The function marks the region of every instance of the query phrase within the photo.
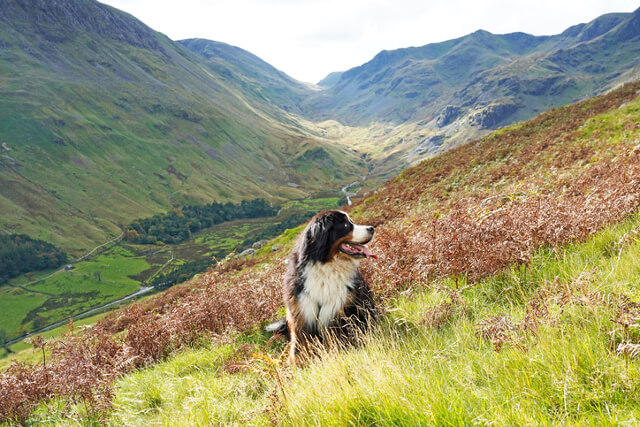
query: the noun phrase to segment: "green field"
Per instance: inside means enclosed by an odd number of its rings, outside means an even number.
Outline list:
[[[247,239],[251,239],[251,236],[258,233],[268,226],[272,222],[267,219],[258,219],[239,222],[235,222],[228,224],[228,226],[219,228],[205,234],[197,236],[194,240],[194,244],[198,245],[203,245],[210,250],[203,255],[207,255],[222,251],[228,253],[236,249]]]
[[[11,281],[11,285],[20,285],[24,287],[3,286],[0,290],[0,328],[6,332],[7,339],[11,339],[31,331],[118,299],[137,291],[144,281],[154,275],[174,254],[174,259],[164,270],[170,270],[184,262],[209,256],[220,251],[231,251],[252,234],[267,226],[263,219],[245,222],[238,222],[223,224],[199,233],[195,240],[176,245],[127,245],[123,244],[113,247],[86,261],[76,263],[71,271],[41,272],[21,276]],[[41,279],[38,283],[25,286],[29,283]]]
[[[130,277],[150,268],[149,264],[143,256],[139,256],[124,248],[116,246],[87,261],[76,263],[71,271],[60,271],[41,281],[27,286],[23,276],[14,283],[23,283],[22,288],[15,288],[11,286],[3,286],[0,290],[2,294],[0,301],[0,329],[4,330],[9,340],[31,331],[118,299],[135,292],[139,289],[140,282]]]
[[[40,328],[132,294],[157,274],[171,272],[186,262],[215,257],[219,258],[235,251],[239,252],[248,245],[242,245],[246,241],[254,242],[253,238],[273,224],[277,224],[290,215],[306,212],[313,212],[336,207],[340,198],[326,194],[321,194],[316,197],[287,202],[283,207],[281,215],[273,218],[241,220],[224,223],[195,234],[193,240],[173,245],[139,245],[120,243],[85,261],[76,263],[71,271],[49,271],[26,274],[11,280],[11,286],[0,287],[0,330],[4,330],[4,340],[10,340]],[[9,347],[14,351],[19,351],[28,344],[17,343]],[[271,245],[266,245],[259,253],[271,252]],[[6,350],[0,350],[0,357],[7,357]]]

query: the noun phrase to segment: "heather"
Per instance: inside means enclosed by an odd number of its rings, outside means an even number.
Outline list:
[[[640,339],[634,326],[640,314],[637,298],[640,217],[636,214],[621,223],[604,229],[582,243],[534,251],[526,268],[514,266],[471,283],[448,278],[405,289],[403,293],[386,301],[383,321],[362,347],[343,352],[324,354],[322,359],[302,369],[290,369],[280,356],[280,348],[246,333],[237,344],[182,352],[162,363],[119,379],[110,425],[246,424],[321,425],[446,425],[486,424],[509,425],[599,425],[617,422],[634,424],[640,416],[637,357]]]
[[[636,419],[638,395],[634,357],[639,353],[635,322],[640,318],[637,302],[638,208],[640,204],[640,118],[637,82],[598,98],[546,113],[528,122],[510,127],[412,167],[364,199],[350,211],[356,221],[376,225],[376,236],[370,247],[381,259],[363,262],[362,269],[386,313],[380,328],[363,348],[330,356],[308,368],[291,370],[279,361],[279,349],[256,330],[281,308],[280,280],[291,235],[279,252],[252,259],[228,262],[191,281],[104,318],[92,330],[54,342],[39,342],[47,359],[35,365],[14,364],[0,378],[1,419],[21,421],[40,416],[39,405],[64,401],[91,419],[117,423],[137,411],[153,420],[168,416],[140,397],[143,377],[163,368],[163,364],[125,376],[129,373],[161,362],[179,364],[197,348],[215,348],[203,361],[203,381],[226,382],[238,393],[217,397],[223,405],[236,398],[256,401],[224,415],[229,422],[253,421],[298,424],[306,419],[315,424],[499,424],[613,422],[615,413],[628,422]],[[235,349],[221,355],[221,343]],[[167,381],[181,376],[179,368]],[[166,405],[162,396],[155,407]]]

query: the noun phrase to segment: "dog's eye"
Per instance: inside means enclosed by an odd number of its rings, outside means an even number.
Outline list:
[[[344,223],[344,227],[347,228],[349,225],[349,223]]]

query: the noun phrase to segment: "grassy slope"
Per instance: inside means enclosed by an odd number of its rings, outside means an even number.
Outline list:
[[[294,378],[283,387],[287,398],[274,408],[269,398],[277,384],[260,371],[260,360],[254,359],[243,372],[231,375],[225,369],[234,350],[225,347],[184,352],[155,367],[127,376],[120,381],[112,425],[159,425],[248,423],[258,425],[267,424],[272,415],[285,425],[383,425],[538,424],[633,423],[640,420],[640,386],[635,378],[640,374],[637,363],[627,364],[624,357],[615,356],[609,332],[617,329],[610,319],[616,316],[615,303],[608,304],[605,296],[624,293],[638,300],[640,238],[640,217],[635,217],[607,229],[585,243],[572,245],[557,251],[538,250],[526,270],[512,268],[481,281],[461,293],[463,305],[452,304],[449,310],[442,309],[455,285],[450,279],[438,283],[438,289],[428,288],[390,302],[381,325],[361,349],[330,355],[308,368],[295,370]],[[517,324],[531,311],[530,300],[540,293],[550,314],[541,320],[536,330],[507,331],[500,352],[477,332],[480,320],[506,314]],[[618,245],[622,237],[635,236],[624,246]],[[265,407],[273,412],[262,413]]]
[[[639,317],[637,259],[639,230],[637,179],[640,169],[637,147],[640,138],[638,83],[601,98],[552,111],[525,124],[514,126],[409,169],[351,210],[357,220],[377,224],[378,230],[371,247],[382,259],[363,262],[362,268],[387,312],[378,331],[359,349],[328,356],[322,363],[291,371],[264,354],[280,355],[279,348],[271,349],[257,326],[272,317],[280,302],[277,287],[294,232],[282,238],[282,250],[263,259],[266,263],[238,272],[223,269],[107,319],[105,330],[119,331],[130,322],[139,322],[122,335],[130,345],[147,344],[206,326],[217,336],[236,336],[231,348],[219,348],[212,353],[189,350],[120,380],[111,422],[175,424],[200,420],[264,423],[274,416],[277,421],[298,425],[301,421],[334,424],[375,422],[413,425],[417,421],[433,423],[559,423],[635,421],[638,390],[636,361],[616,353],[619,343],[639,341],[634,327],[618,327]],[[77,415],[60,412],[50,405],[32,419],[69,423]],[[146,360],[159,361],[170,349],[148,355],[135,347]],[[203,345],[201,341],[182,341],[174,345]],[[238,337],[228,326],[246,331]],[[531,246],[528,231],[539,237]],[[291,377],[281,386],[278,377]],[[473,229],[483,232],[474,240]],[[516,222],[535,218],[537,223]],[[456,224],[467,228],[446,229]],[[605,225],[623,219],[618,225]]]
[[[637,301],[640,291],[636,284],[640,276],[637,266],[640,241],[635,236],[630,244],[619,246],[620,239],[640,230],[640,218],[635,218],[608,229],[584,244],[572,245],[557,252],[545,250],[538,251],[527,269],[512,268],[501,274],[482,280],[471,289],[461,292],[461,304],[451,300],[446,290],[455,289],[451,280],[442,282],[443,290],[430,290],[396,301],[379,332],[368,341],[365,348],[331,358],[298,376],[288,387],[290,423],[294,425],[309,418],[319,425],[343,425],[352,422],[387,425],[446,424],[496,424],[500,425],[634,423],[640,419],[638,365],[616,355],[615,345],[622,335],[611,319],[617,316],[616,295],[622,293]],[[496,344],[482,337],[482,321],[506,315],[518,326],[534,309],[533,302],[542,302],[538,309],[546,311],[533,328],[505,328],[495,339]]]

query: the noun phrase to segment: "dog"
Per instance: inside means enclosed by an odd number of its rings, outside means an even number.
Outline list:
[[[360,260],[364,258],[378,258],[365,246],[373,238],[374,230],[373,226],[355,225],[347,213],[336,210],[322,212],[314,216],[300,235],[290,256],[283,282],[283,291],[287,317],[268,325],[266,330],[289,337],[290,343],[289,361],[295,365],[297,359],[307,360],[319,348],[328,346],[332,343],[353,344],[363,332],[367,331],[378,316],[371,291],[358,269]]]

